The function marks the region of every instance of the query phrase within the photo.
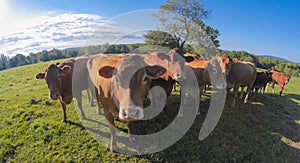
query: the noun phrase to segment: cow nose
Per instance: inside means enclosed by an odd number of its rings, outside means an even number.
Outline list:
[[[126,109],[122,109],[124,108],[120,109],[120,111],[119,118],[122,119],[131,119],[135,120],[142,119],[144,116],[142,109],[138,107],[133,107],[135,108]]]
[[[121,109],[121,114],[124,118],[128,118],[128,114],[126,110],[125,109]]]
[[[58,97],[58,93],[51,93],[50,95],[50,99],[56,100]]]
[[[176,77],[178,81],[182,81],[182,80],[186,79],[186,74],[184,73],[178,73],[177,72]]]
[[[226,84],[222,83],[224,84],[220,84],[215,87],[220,90],[221,90],[226,88]]]

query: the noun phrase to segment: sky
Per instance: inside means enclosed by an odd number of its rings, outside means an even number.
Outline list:
[[[74,46],[87,45],[87,38],[96,33],[100,33],[94,41],[99,43],[103,43],[109,40],[115,40],[121,36],[128,35],[128,37],[122,37],[123,41],[132,42],[135,40],[142,40],[139,33],[144,29],[151,29],[159,25],[150,18],[152,10],[144,10],[147,9],[157,9],[167,1],[165,0],[143,1],[139,0],[122,1],[118,0],[91,0],[87,1],[77,0],[68,1],[54,0],[0,0],[0,52],[9,55],[13,55],[17,53],[22,53],[26,54],[44,49],[60,48],[64,48],[68,46]],[[300,64],[300,32],[298,31],[300,23],[299,19],[300,13],[300,1],[295,0],[211,0],[199,0],[205,4],[205,9],[211,11],[210,17],[203,21],[207,24],[219,30],[221,35],[219,37],[221,49],[228,50],[242,50],[259,55],[271,55],[284,58]],[[105,22],[110,19],[115,20],[115,24]],[[100,29],[95,33],[95,28]]]

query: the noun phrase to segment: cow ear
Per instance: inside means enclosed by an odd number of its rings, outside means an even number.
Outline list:
[[[149,79],[157,79],[166,72],[166,69],[160,66],[155,65],[153,66],[146,66],[146,72]]]
[[[105,78],[111,78],[113,76],[115,69],[115,68],[110,66],[107,66],[103,67],[98,71],[99,75]]]
[[[36,79],[45,79],[45,73],[39,73],[36,75]]]
[[[158,58],[159,58],[163,60],[166,59],[168,61],[170,61],[170,56],[165,54],[166,53],[159,53],[157,54]]]
[[[192,62],[194,59],[194,57],[190,56],[186,56],[188,57],[184,57],[185,61],[188,62]]]
[[[68,73],[71,69],[71,67],[67,65],[65,65],[65,66],[61,68],[60,75],[64,75]]]

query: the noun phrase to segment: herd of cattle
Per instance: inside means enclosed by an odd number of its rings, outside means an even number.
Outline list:
[[[45,72],[36,74],[36,79],[45,79],[49,90],[49,98],[55,100],[59,99],[63,110],[63,122],[67,122],[66,111],[66,106],[75,97],[83,119],[86,117],[82,107],[82,91],[87,90],[90,105],[93,105],[93,97],[97,99],[97,104],[98,113],[101,114],[99,103],[103,105],[103,113],[110,126],[111,140],[110,150],[113,151],[117,148],[115,136],[116,136],[114,117],[117,117],[128,125],[128,133],[130,136],[131,130],[131,121],[144,118],[143,105],[145,100],[149,95],[149,90],[155,86],[159,86],[163,88],[168,96],[170,95],[176,82],[180,82],[186,80],[187,76],[186,69],[191,68],[198,82],[200,98],[207,84],[217,89],[229,89],[233,88],[233,100],[231,106],[234,107],[238,89],[243,88],[240,97],[243,98],[244,87],[247,87],[244,103],[247,103],[251,90],[255,90],[254,100],[259,89],[265,90],[268,84],[272,83],[273,92],[275,83],[280,86],[280,95],[291,77],[274,69],[263,72],[257,72],[254,64],[233,59],[226,54],[206,60],[201,57],[192,54],[178,55],[178,49],[174,48],[169,53],[161,53],[155,52],[144,56],[133,54],[123,54],[116,56],[105,55],[87,56],[71,59],[62,63],[52,64],[48,65]],[[194,86],[190,86],[192,90],[196,90]]]

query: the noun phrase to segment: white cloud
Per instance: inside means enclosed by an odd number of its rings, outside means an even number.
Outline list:
[[[0,40],[0,54],[11,55],[15,55],[19,53],[26,55],[31,52],[36,52],[56,48],[60,49],[72,47],[77,47],[102,44],[106,42],[113,43],[133,43],[142,41],[141,32],[133,32],[136,30],[129,28],[114,26],[115,23],[106,21],[103,17],[97,15],[85,14],[76,14],[66,13],[53,16],[43,16],[17,23],[13,27],[9,32],[1,29]]]

